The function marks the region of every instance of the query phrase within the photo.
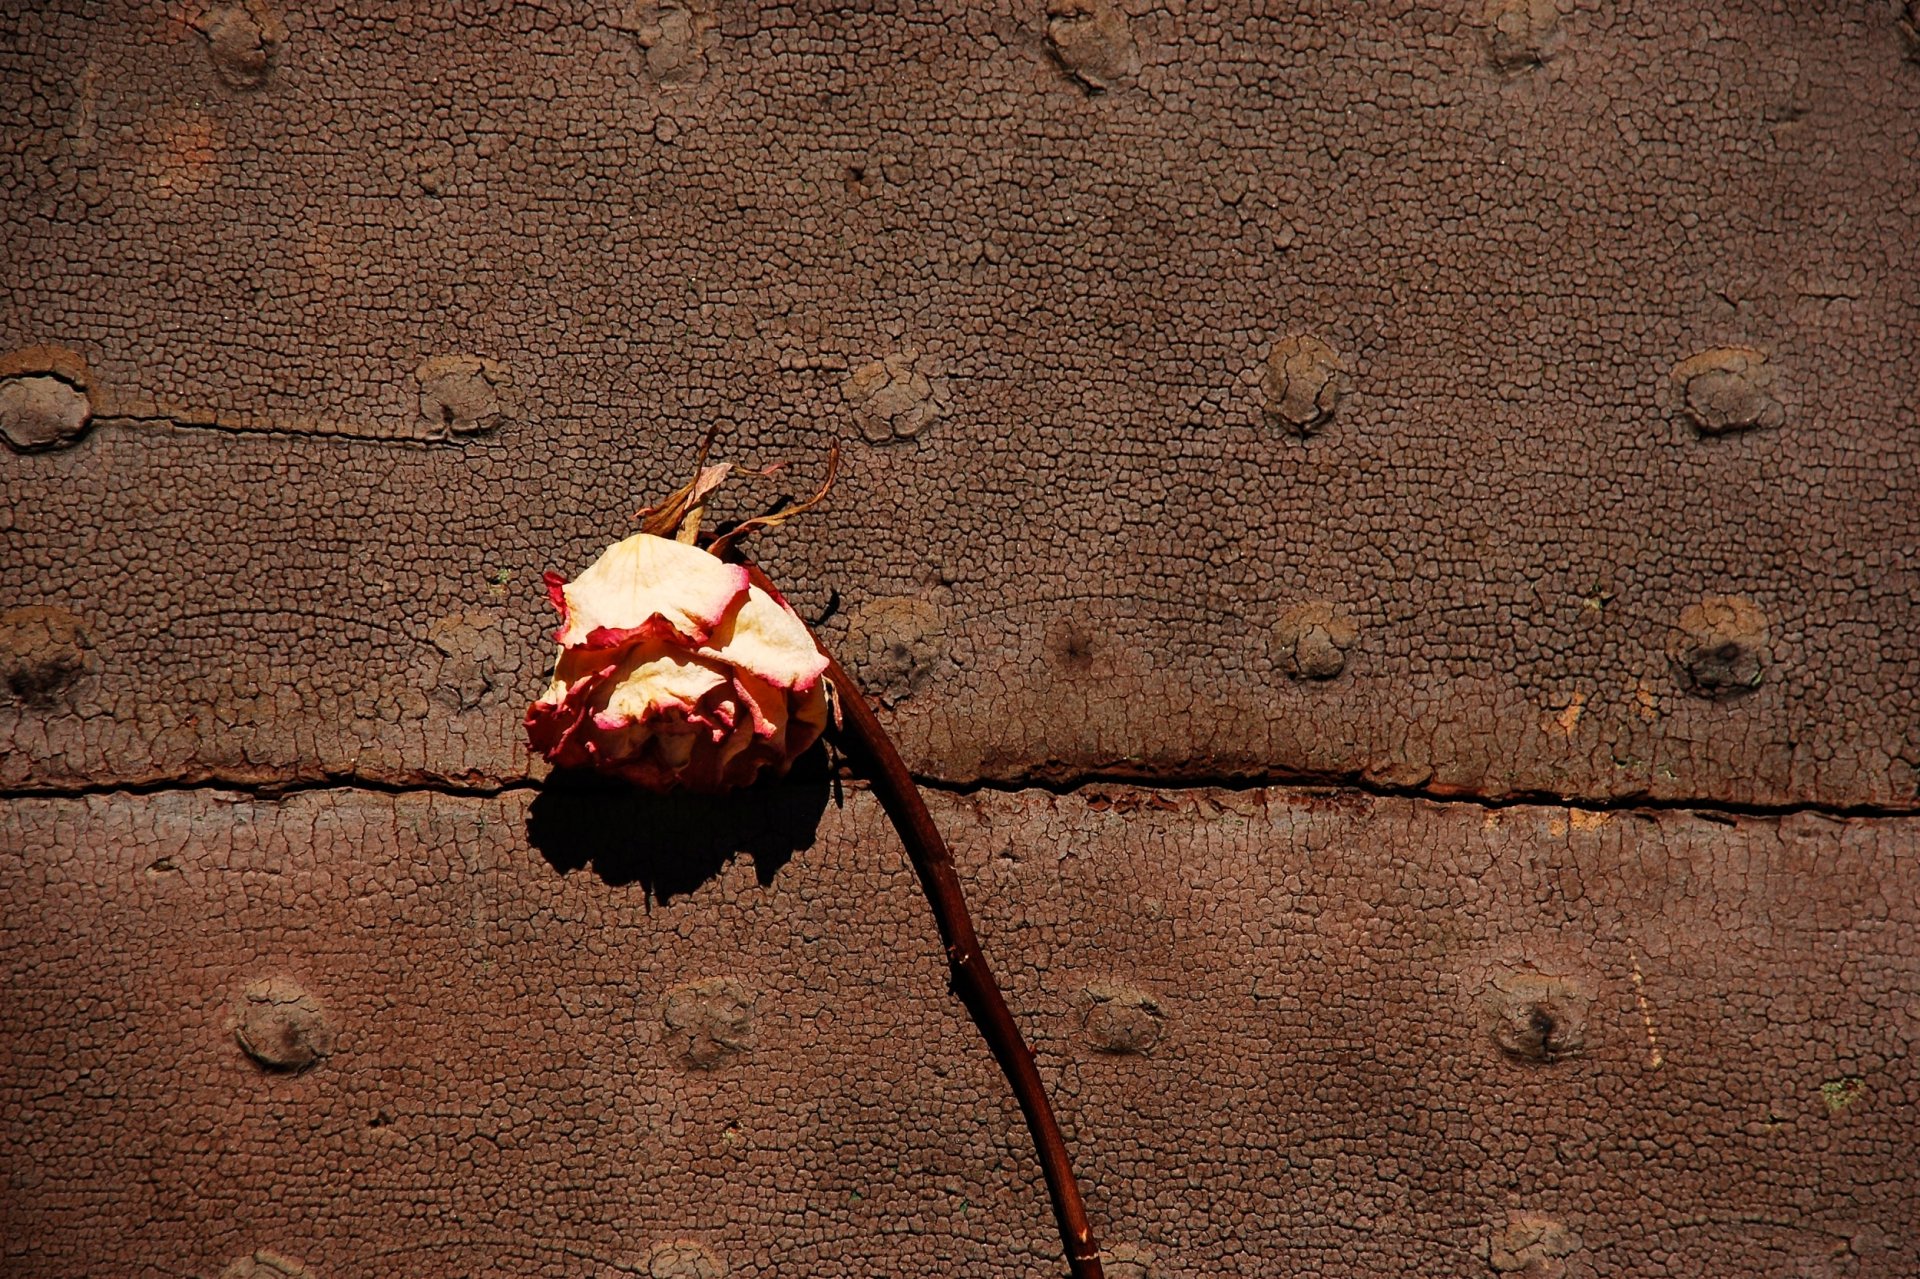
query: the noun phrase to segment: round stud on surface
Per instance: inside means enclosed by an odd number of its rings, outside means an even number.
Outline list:
[[[643,1273],[650,1279],[724,1279],[725,1269],[714,1255],[700,1244],[687,1240],[676,1240],[658,1246],[649,1253],[645,1261]]]
[[[1151,1250],[1137,1245],[1117,1244],[1107,1250],[1104,1258],[1106,1279],[1154,1279],[1156,1256]]]
[[[931,601],[905,595],[877,598],[857,608],[850,618],[845,649],[849,666],[856,672],[866,688],[884,702],[895,703],[923,689],[946,658],[944,611]]]
[[[88,392],[90,380],[86,362],[76,351],[54,345],[37,345],[10,351],[0,357],[0,434],[16,452],[34,452],[69,447],[83,438],[92,420],[92,404]]]
[[[843,383],[843,396],[855,414],[862,436],[872,445],[909,441],[922,433],[942,415],[948,404],[948,387],[937,361],[917,350],[908,349],[865,364],[851,373]]]
[[[1051,53],[1062,69],[1088,92],[1096,94],[1115,88],[1139,73],[1138,53],[1126,11],[1109,0],[1049,0],[1047,7],[1047,39]]]
[[[655,83],[663,86],[690,85],[705,77],[709,64],[708,54],[718,22],[716,0],[638,0],[613,19],[612,26],[632,36],[643,59],[646,72]]]
[[[1307,601],[1293,606],[1282,613],[1273,630],[1273,655],[1282,672],[1292,679],[1321,681],[1333,679],[1343,672],[1349,651],[1357,641],[1357,626],[1343,610],[1330,601]]]
[[[1488,59],[1496,69],[1505,72],[1521,72],[1541,65],[1553,55],[1560,41],[1559,14],[1555,0],[1489,0],[1484,11]]]
[[[1677,364],[1671,374],[1677,404],[1702,435],[1715,436],[1763,428],[1777,428],[1785,423],[1785,408],[1776,395],[1776,370],[1763,352],[1748,347],[1721,347],[1699,353]]]
[[[1085,1010],[1083,1026],[1089,1043],[1100,1052],[1116,1055],[1141,1055],[1149,1052],[1160,1039],[1165,1028],[1165,1015],[1157,999],[1150,993],[1132,985],[1116,982],[1095,982],[1084,987]]]
[[[750,1050],[753,1038],[755,997],[745,984],[731,977],[714,977],[676,987],[667,993],[662,1010],[670,1056],[684,1066],[699,1070],[714,1070]]]
[[[0,679],[4,680],[4,692],[22,704],[42,710],[54,707],[91,666],[93,646],[80,617],[64,609],[48,606],[29,606],[0,613]]]
[[[310,1068],[331,1053],[335,1039],[330,1018],[324,1007],[298,984],[286,977],[273,977],[251,983],[241,995],[235,1039],[250,1058],[269,1070],[293,1074]]]
[[[1262,383],[1267,418],[1303,437],[1321,430],[1332,417],[1350,382],[1347,367],[1335,350],[1319,337],[1295,334],[1277,341],[1268,358]]]
[[[1668,651],[1680,686],[1695,696],[1712,699],[1733,697],[1758,687],[1770,662],[1768,622],[1763,612],[1750,598],[1736,595],[1709,595],[1681,611]]]
[[[219,1279],[314,1279],[313,1272],[300,1262],[269,1249],[262,1249],[231,1262],[220,1272]]]
[[[511,416],[517,405],[511,373],[502,363],[466,354],[429,358],[415,370],[414,377],[419,386],[419,413],[422,420],[452,435],[465,435],[489,429]]]
[[[1585,1050],[1591,994],[1579,983],[1524,968],[1516,968],[1495,974],[1481,995],[1491,1039],[1504,1055],[1513,1061],[1546,1065],[1579,1055]]]
[[[264,84],[271,75],[278,53],[288,34],[284,21],[272,7],[261,0],[244,0],[240,3],[219,6],[208,11],[194,25],[208,43],[209,54],[216,72],[225,83],[234,88],[257,88]]]
[[[1489,1238],[1487,1255],[1490,1267],[1495,1274],[1515,1276],[1519,1279],[1570,1279],[1590,1272],[1576,1263],[1582,1241],[1557,1219],[1535,1214],[1516,1214],[1494,1229]]]

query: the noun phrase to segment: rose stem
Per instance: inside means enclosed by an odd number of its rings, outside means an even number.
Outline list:
[[[1026,1119],[1044,1173],[1073,1279],[1103,1279],[1103,1268],[1064,1141],[1034,1063],[981,951],[952,859],[912,777],[867,701],[842,666],[830,657],[826,675],[833,683],[845,721],[845,734],[873,766],[872,786],[905,845],[933,910],[949,961],[955,986],[1008,1079]]]

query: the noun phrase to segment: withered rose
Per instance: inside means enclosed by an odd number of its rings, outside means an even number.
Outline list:
[[[822,735],[828,719],[827,658],[790,606],[757,570],[728,562],[689,542],[642,532],[615,544],[570,584],[554,572],[546,575],[549,594],[563,618],[553,681],[525,718],[531,746],[557,766],[590,769],[619,776],[650,790],[724,791],[782,772]]]
[[[1034,1138],[1073,1279],[1102,1279],[1101,1256],[1042,1081],[979,946],[951,857],[908,769],[851,677],[821,651],[807,627],[736,546],[743,537],[777,526],[822,501],[833,483],[839,449],[829,450],[825,480],[811,499],[779,504],[706,539],[701,532],[705,504],[731,468],[705,465],[712,433],[702,445],[694,476],[660,503],[637,512],[641,532],[611,547],[574,582],[547,573],[549,592],[562,617],[554,678],[525,719],[532,745],[556,765],[597,769],[655,790],[725,791],[783,771],[825,731],[830,715],[868,764],[873,786],[906,845],[940,926],[954,982],[1006,1072]]]

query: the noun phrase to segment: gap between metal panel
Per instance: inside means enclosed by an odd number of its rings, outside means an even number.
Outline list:
[[[1585,812],[1618,814],[1675,812],[1728,822],[1741,818],[1776,818],[1804,814],[1840,819],[1899,819],[1920,817],[1920,805],[1840,804],[1800,801],[1772,804],[1698,798],[1626,797],[1599,799],[1530,791],[1493,796],[1352,778],[1284,776],[1249,774],[1186,775],[1165,779],[1093,771],[1056,777],[956,780],[916,774],[915,781],[930,792],[952,795],[1040,793],[1062,797],[1101,787],[1166,793],[1215,791],[1246,792],[1271,791],[1305,795],[1354,795],[1492,810],[1551,806]],[[352,774],[299,779],[262,779],[215,774],[202,777],[57,786],[0,788],[0,801],[155,795],[198,792],[229,793],[267,801],[304,792],[340,791],[390,795],[422,794],[485,799],[520,792],[539,793],[544,784],[531,778],[463,781],[414,777],[389,778]],[[865,789],[860,778],[843,774],[841,781]]]

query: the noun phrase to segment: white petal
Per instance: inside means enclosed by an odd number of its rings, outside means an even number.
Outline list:
[[[562,646],[612,647],[635,638],[661,638],[671,633],[694,643],[705,641],[729,610],[748,590],[748,574],[742,566],[727,564],[699,548],[643,533],[614,544],[573,582],[562,585],[566,618],[557,638]]]

